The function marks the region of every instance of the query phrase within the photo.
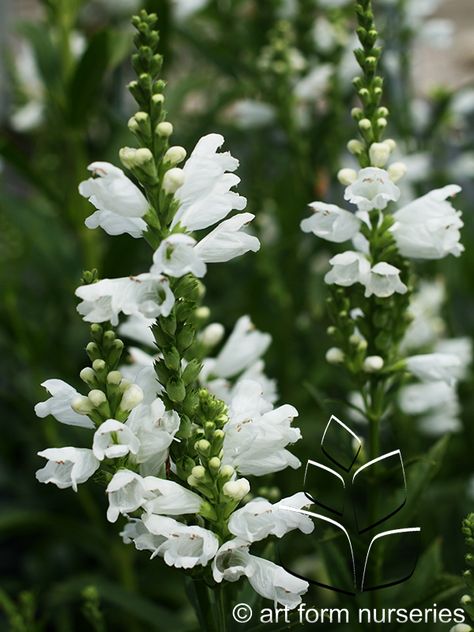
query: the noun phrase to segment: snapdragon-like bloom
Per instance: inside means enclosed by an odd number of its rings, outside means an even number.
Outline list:
[[[109,501],[109,507],[107,511],[107,519],[111,522],[115,522],[120,514],[126,514],[135,511],[141,507],[146,500],[150,499],[153,496],[146,490],[143,479],[140,475],[130,470],[124,469],[120,469],[114,475],[110,481],[106,489]]]
[[[136,238],[140,237],[146,229],[146,223],[142,218],[148,210],[149,205],[145,197],[137,186],[126,176],[122,170],[107,162],[94,162],[87,167],[96,177],[90,178],[79,185],[79,191],[82,196],[88,199],[98,210],[85,220],[87,227],[93,229],[101,226],[109,235],[117,235],[127,233]]]
[[[108,419],[99,426],[94,435],[93,444],[93,451],[96,458],[101,461],[107,458],[109,459],[120,458],[130,454],[136,455],[140,446],[140,442],[128,426],[114,419]]]
[[[374,295],[378,297],[390,297],[393,293],[406,294],[408,287],[400,280],[400,270],[394,266],[384,262],[380,262],[371,268],[364,283],[366,288],[365,295],[367,297]]]
[[[155,318],[160,315],[168,316],[174,304],[174,296],[170,289],[168,280],[161,276],[157,276],[149,273],[145,273],[137,276],[113,279],[104,279],[92,284],[80,286],[76,291],[76,296],[82,299],[77,309],[86,322],[99,323],[109,321],[114,325],[118,325],[118,318],[120,313],[127,315],[139,315],[149,318]]]
[[[65,424],[89,428],[95,428],[93,423],[87,416],[79,414],[71,408],[71,403],[79,397],[79,393],[72,387],[63,381],[58,379],[49,379],[42,383],[42,386],[49,392],[51,396],[47,401],[36,404],[34,409],[37,416],[43,418],[52,415],[58,421]]]
[[[313,232],[316,236],[338,244],[353,238],[359,232],[361,221],[352,213],[332,204],[328,204],[321,202],[314,202],[308,206],[313,210],[313,214],[309,217],[303,220],[300,225],[303,232]]]
[[[219,147],[224,143],[224,138],[218,134],[208,134],[200,139],[183,167],[184,177],[184,184],[176,191],[175,198],[181,203],[172,223],[172,228],[178,224],[192,231],[209,227],[225,218],[233,210],[243,210],[246,205],[246,199],[235,192],[230,190],[240,182],[240,178],[232,173],[236,170],[239,164],[238,160],[232,157],[230,152],[218,152]]]
[[[149,532],[156,536],[162,536],[166,539],[153,553],[152,557],[158,556],[162,557],[167,565],[179,568],[189,569],[199,565],[204,566],[214,557],[219,547],[218,539],[213,532],[198,526],[192,525],[188,526],[168,517],[153,514],[149,514],[143,517],[143,521]]]
[[[217,583],[221,583],[223,580],[231,582],[237,581],[243,576],[251,576],[255,571],[255,566],[252,562],[249,552],[249,542],[243,540],[239,538],[235,538],[224,543],[218,550],[212,563],[213,577]]]
[[[388,172],[382,169],[374,167],[368,167],[360,170],[357,179],[345,189],[345,199],[357,206],[359,211],[368,212],[374,209],[382,210],[386,208],[389,202],[398,200],[400,196],[400,191],[390,178]]]
[[[36,477],[39,482],[46,483],[52,483],[61,489],[72,487],[74,491],[77,491],[77,485],[86,481],[91,477],[98,468],[100,464],[90,449],[69,447],[62,448],[51,448],[38,452],[38,455],[48,460],[47,464],[41,469],[36,472]]]
[[[460,211],[456,211],[448,199],[460,192],[461,188],[456,185],[450,185],[432,191],[408,204],[394,214],[395,223],[391,230],[401,254],[406,257],[421,259],[439,259],[451,254],[458,256],[463,252],[464,248],[460,242],[460,229],[463,225]]]
[[[357,283],[361,283],[365,285],[367,277],[370,271],[370,265],[366,257],[361,253],[354,251],[346,251],[331,258],[329,262],[333,267],[325,276],[325,282],[329,284],[335,284],[340,286],[347,287]]]
[[[300,430],[291,426],[292,421],[299,414],[293,406],[284,405],[272,410],[272,405],[261,398],[261,389],[260,385],[249,380],[245,380],[240,382],[230,405],[229,414],[229,421],[226,425],[223,462],[232,466],[241,474],[261,475],[282,470],[289,466],[295,468],[299,467],[300,461],[286,449],[286,445],[294,443],[301,438]]]
[[[307,508],[313,503],[303,492],[299,492],[274,504],[263,498],[258,498],[249,502],[243,507],[232,514],[228,527],[230,532],[242,540],[250,543],[262,540],[270,535],[280,538],[292,530],[297,529],[306,534],[312,533],[314,529],[313,521],[306,514],[288,510],[287,507],[298,509]]]
[[[202,503],[201,497],[197,494],[185,488],[178,483],[170,480],[162,479],[152,476],[144,478],[144,485],[147,490],[151,492],[152,497],[144,503],[143,507],[147,513],[154,514],[177,515],[198,513]]]
[[[431,353],[408,357],[405,361],[408,371],[422,381],[443,381],[449,384],[453,384],[459,377],[459,371],[462,366],[460,360],[456,355],[440,353]]]

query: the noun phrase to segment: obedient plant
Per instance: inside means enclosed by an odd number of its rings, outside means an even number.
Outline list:
[[[417,380],[417,388],[443,388],[446,399],[452,397],[451,386],[461,374],[463,363],[456,352],[446,352],[446,347],[435,352],[409,355],[410,345],[403,345],[412,318],[409,307],[415,281],[411,265],[411,259],[429,260],[442,258],[450,254],[458,257],[464,249],[460,243],[461,213],[452,206],[452,199],[461,189],[453,184],[433,191],[398,208],[400,190],[396,183],[405,176],[406,168],[402,162],[389,162],[396,143],[390,139],[383,140],[390,112],[382,105],[383,81],[377,72],[381,49],[376,45],[378,34],[376,29],[370,0],[358,0],[356,7],[360,48],[354,52],[363,73],[353,81],[362,106],[353,109],[352,115],[357,123],[360,138],[349,140],[348,149],[358,160],[360,167],[358,172],[350,168],[341,169],[337,177],[345,187],[344,198],[353,209],[317,201],[311,204],[312,215],[301,222],[302,230],[334,243],[341,243],[352,240],[352,247],[332,257],[325,281],[333,288],[328,303],[333,324],[328,330],[335,344],[326,354],[328,362],[343,365],[350,374],[355,392],[352,403],[370,424],[369,452],[373,459],[379,454],[380,421],[387,414],[392,397],[408,374]]]
[[[52,397],[36,406],[37,416],[53,415],[59,422],[81,427],[88,447],[52,447],[39,453],[48,463],[36,473],[39,481],[75,489],[93,476],[105,485],[109,503],[107,517],[112,523],[125,516],[122,539],[192,576],[206,627],[225,630],[225,610],[217,587],[245,576],[260,596],[294,607],[309,585],[273,563],[250,553],[251,544],[272,534],[281,537],[290,529],[312,530],[310,520],[262,499],[261,511],[250,512],[238,507],[251,488],[244,475],[261,475],[300,465],[286,447],[301,438],[299,431],[291,425],[298,412],[290,405],[275,407],[275,384],[264,375],[262,358],[270,337],[255,330],[248,316],[242,317],[218,353],[213,353],[223,336],[223,327],[215,323],[201,329],[208,311],[201,303],[205,289],[201,281],[209,264],[223,262],[259,248],[258,238],[243,230],[255,216],[243,211],[247,201],[236,192],[238,162],[230,153],[218,151],[225,140],[218,133],[202,137],[186,161],[186,149],[169,143],[174,129],[166,117],[155,14],[141,13],[132,20],[137,32],[132,63],[138,77],[128,86],[140,109],[127,124],[139,146],[122,148],[119,155],[125,171],[107,162],[94,162],[89,168],[93,176],[80,184],[79,191],[96,209],[85,223],[91,230],[100,227],[110,235],[127,234],[151,246],[150,270],[131,277],[98,280],[96,271],[86,273],[76,294],[80,300],[78,311],[90,325],[92,339],[85,349],[92,363],[79,374],[89,392],[82,394],[61,380],[47,380],[43,385]],[[132,364],[122,365],[125,349],[116,328],[123,316],[128,317],[120,326],[120,334],[149,347],[150,353],[131,347]],[[310,503],[302,492],[279,502],[298,509]]]

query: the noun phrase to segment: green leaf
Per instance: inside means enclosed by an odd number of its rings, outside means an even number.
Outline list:
[[[68,92],[68,111],[70,123],[78,128],[86,122],[91,112],[98,103],[98,95],[110,62],[111,54],[111,39],[108,31],[100,31],[92,37],[87,48],[78,63],[71,81]]]

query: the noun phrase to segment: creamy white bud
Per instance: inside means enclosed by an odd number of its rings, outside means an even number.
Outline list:
[[[473,632],[473,629],[470,625],[462,623],[454,626],[448,631],[451,632]]]
[[[103,371],[105,369],[106,365],[105,361],[101,359],[97,359],[93,361],[92,366],[93,370],[99,372],[99,371]]]
[[[234,500],[240,500],[245,497],[250,490],[250,485],[248,479],[243,478],[233,481],[229,481],[223,485],[223,490],[224,494]]]
[[[209,460],[208,464],[209,468],[213,470],[218,471],[221,465],[221,460],[217,457],[213,457]]]
[[[156,94],[152,96],[152,102],[155,104],[160,104],[164,102],[164,95],[162,94]]]
[[[183,185],[184,181],[184,171],[180,168],[175,167],[168,170],[165,174],[163,178],[163,188],[165,192],[169,194],[173,194]]]
[[[90,367],[85,367],[87,368],[82,369],[80,373],[80,376],[81,380],[88,384],[94,381],[95,379],[95,374],[94,370]]]
[[[205,306],[201,306],[199,307],[198,307],[195,313],[196,313],[196,317],[201,320],[205,320],[209,318],[211,313],[209,307]]]
[[[136,384],[132,384],[124,393],[121,400],[120,407],[123,411],[130,411],[142,402],[143,398],[143,392],[141,388]]]
[[[167,138],[173,133],[173,126],[170,122],[164,121],[157,125],[156,130],[157,133],[160,137]]]
[[[364,118],[360,120],[358,124],[360,129],[363,130],[367,131],[371,129],[372,127],[371,121],[369,119],[365,118]]]
[[[339,364],[344,362],[345,357],[344,353],[341,349],[336,347],[331,347],[326,353],[325,357],[327,362],[331,364]]]
[[[101,391],[97,389],[94,389],[89,392],[88,397],[88,398],[93,406],[97,408],[107,401],[106,395]]]
[[[93,411],[94,407],[88,397],[82,396],[78,396],[72,400],[71,404],[71,408],[77,413],[81,415],[87,415]]]
[[[203,330],[201,336],[201,340],[204,345],[208,347],[213,347],[219,343],[222,339],[224,335],[225,330],[222,324],[218,323],[211,323]]]
[[[145,123],[149,120],[149,116],[148,113],[142,111],[138,111],[135,115],[134,119],[135,118],[137,122],[141,123]]]
[[[205,469],[202,465],[199,465],[192,468],[192,475],[195,479],[199,480],[204,478],[206,474],[206,470]]]
[[[364,150],[364,146],[362,142],[356,139],[353,139],[348,142],[347,147],[347,148],[350,153],[355,155],[359,154]]]
[[[390,149],[391,153],[392,152],[396,149],[397,145],[396,141],[393,139],[389,138],[384,141],[384,143],[388,145]]]
[[[107,383],[113,385],[118,385],[121,383],[122,379],[122,374],[118,371],[112,371],[108,373],[107,378]]]
[[[234,469],[231,465],[224,465],[221,469],[219,474],[220,478],[231,478],[234,474],[235,470]]]
[[[390,155],[390,149],[389,145],[384,142],[379,143],[377,142],[371,144],[369,151],[369,155],[372,166],[381,168],[384,167]]]
[[[467,605],[471,603],[472,601],[472,599],[470,595],[469,595],[466,594],[461,597],[460,601],[462,605]]]
[[[364,361],[363,366],[364,371],[371,373],[380,371],[384,365],[384,359],[380,356],[375,355],[373,356],[367,356]]]
[[[342,185],[347,186],[351,184],[357,180],[357,172],[353,169],[348,168],[344,168],[338,171],[337,176],[338,180]]]
[[[407,167],[404,163],[400,162],[395,162],[388,167],[388,172],[390,179],[394,182],[398,182],[405,175],[407,171]]]
[[[133,148],[125,147],[119,150],[119,156],[122,163],[126,168],[131,169],[135,167],[140,167],[153,160],[153,156],[151,152],[148,148],[141,148],[137,149]]]
[[[178,146],[171,146],[166,152],[164,156],[164,162],[165,162],[174,166],[182,162],[186,157],[187,153],[184,147]]]

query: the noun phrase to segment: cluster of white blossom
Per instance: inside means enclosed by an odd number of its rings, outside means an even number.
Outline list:
[[[273,563],[249,553],[251,544],[272,534],[279,537],[295,528],[307,533],[314,527],[307,518],[283,509],[282,505],[301,508],[311,504],[303,492],[273,505],[258,497],[240,509],[236,508],[251,489],[245,475],[262,475],[301,465],[286,447],[300,439],[300,431],[291,425],[298,412],[290,405],[275,406],[275,384],[264,375],[262,358],[271,338],[255,329],[248,316],[243,316],[215,357],[205,357],[199,379],[201,384],[227,404],[228,420],[215,436],[223,442],[219,456],[208,460],[209,472],[215,472],[219,492],[231,505],[227,520],[228,538],[203,526],[203,518],[213,513],[212,501],[199,493],[199,486],[209,474],[202,465],[196,465],[185,483],[177,482],[176,467],[170,451],[180,429],[181,415],[163,402],[164,385],[159,384],[153,367],[157,357],[138,347],[131,350],[133,365],[106,373],[107,390],[117,403],[113,417],[105,393],[94,386],[95,377],[108,369],[101,358],[80,373],[82,380],[92,388],[86,397],[61,380],[47,380],[43,385],[52,396],[35,407],[38,417],[54,416],[59,422],[82,427],[89,435],[91,448],[51,448],[38,453],[48,461],[36,474],[38,481],[76,490],[106,462],[111,470],[106,490],[109,503],[107,518],[114,523],[123,514],[128,519],[122,533],[124,540],[163,558],[167,565],[188,569],[211,564],[215,582],[234,581],[245,575],[257,593],[284,605],[296,606],[309,585]],[[240,181],[234,173],[239,163],[228,153],[217,152],[224,139],[215,133],[201,139],[182,169],[175,166],[186,157],[182,147],[170,147],[165,155],[164,194],[172,196],[176,209],[169,236],[163,239],[154,254],[150,271],[134,277],[101,280],[78,288],[76,294],[81,300],[78,310],[86,322],[119,324],[120,316],[129,316],[121,325],[120,332],[151,350],[154,338],[150,328],[158,316],[169,316],[175,302],[171,282],[190,272],[199,277],[204,276],[207,263],[225,261],[260,247],[257,238],[241,230],[254,216],[249,213],[238,213],[226,220],[231,211],[244,209],[247,201],[231,189]],[[127,233],[136,238],[146,231],[146,216],[149,206],[144,193],[118,168],[105,162],[90,165],[94,177],[80,184],[80,191],[98,210],[85,221],[90,228],[100,226],[111,235]],[[221,342],[225,330],[215,322],[199,333],[199,342],[208,353]],[[124,163],[134,153],[134,161],[148,160],[147,150],[127,150],[120,153]],[[212,230],[198,240],[193,234],[217,224]],[[198,448],[205,453],[209,442],[200,440]]]

